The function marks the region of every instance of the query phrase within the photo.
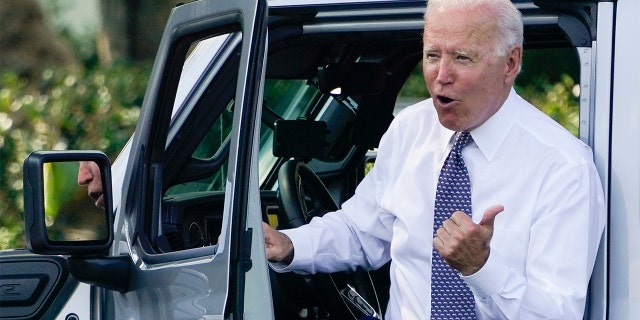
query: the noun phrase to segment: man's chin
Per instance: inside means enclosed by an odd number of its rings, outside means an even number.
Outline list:
[[[459,131],[464,131],[464,127],[460,125],[457,120],[452,117],[448,117],[444,116],[439,118],[441,125],[450,130],[458,132]]]

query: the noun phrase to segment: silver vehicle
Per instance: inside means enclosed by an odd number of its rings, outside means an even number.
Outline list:
[[[422,57],[423,1],[277,0],[200,0],[177,6],[170,15],[157,55],[135,134],[113,165],[98,151],[53,151],[32,153],[25,161],[25,221],[29,250],[16,250],[0,252],[0,319],[356,319],[368,307],[383,315],[388,297],[388,277],[385,269],[312,275],[274,274],[266,263],[261,221],[280,227],[296,226],[333,209],[352,195],[396,109],[410,103],[402,93]],[[577,0],[573,1],[513,0],[525,17],[525,58],[529,50],[546,50],[572,56],[579,82],[579,137],[592,147],[608,202],[608,223],[591,281],[585,319],[636,319],[640,314],[640,210],[640,146],[633,137],[640,137],[640,62],[637,58],[640,0]],[[52,172],[78,169],[78,162],[93,162],[99,168],[105,209],[70,205],[69,211],[51,207],[49,199],[64,196]],[[70,216],[86,216],[90,223],[76,224]]]

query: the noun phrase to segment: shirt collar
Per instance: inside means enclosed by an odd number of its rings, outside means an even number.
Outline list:
[[[487,120],[479,127],[471,131],[472,138],[487,161],[491,161],[495,155],[497,151],[504,141],[514,121],[517,102],[518,96],[512,87],[507,99],[494,115]]]

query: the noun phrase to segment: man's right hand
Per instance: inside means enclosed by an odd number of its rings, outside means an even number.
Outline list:
[[[279,262],[287,264],[290,264],[293,258],[294,249],[293,244],[289,237],[275,229],[263,221],[263,230],[265,241],[266,256],[268,261],[273,262]]]

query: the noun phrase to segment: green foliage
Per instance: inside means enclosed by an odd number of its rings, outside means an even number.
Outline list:
[[[24,224],[22,215],[24,208],[22,178],[22,162],[29,153],[37,150],[95,149],[103,151],[113,159],[124,145],[134,131],[151,67],[146,65],[120,64],[105,68],[97,68],[76,72],[48,69],[32,84],[10,72],[0,74],[0,249],[24,247]]]
[[[560,81],[553,83],[547,81],[541,78],[534,78],[531,83],[521,86],[516,86],[516,89],[521,96],[562,125],[575,136],[578,136],[579,122],[579,100],[578,102],[579,88],[570,76],[564,74],[560,76]]]
[[[45,200],[44,199],[45,212],[49,215],[51,219],[55,219],[63,205],[73,198],[75,192],[78,188],[77,179],[79,167],[79,162],[60,162],[58,163],[49,163],[45,164],[43,169],[44,173],[44,178]]]

